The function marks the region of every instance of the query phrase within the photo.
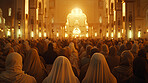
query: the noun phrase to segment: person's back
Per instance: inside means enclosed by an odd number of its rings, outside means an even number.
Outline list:
[[[44,60],[45,60],[46,64],[53,64],[54,60],[57,58],[58,54],[54,51],[53,45],[54,44],[50,43],[49,42],[48,49],[43,56]]]
[[[87,72],[84,79],[83,79],[82,83],[117,83],[117,80],[116,79],[110,71],[110,70],[107,63],[105,58],[104,55],[103,55],[100,53],[97,53],[93,54],[93,55],[90,62]]]
[[[112,69],[117,66],[119,65],[120,61],[120,56],[117,56],[117,50],[115,46],[111,46],[109,49],[109,54],[106,58],[106,60],[108,64],[111,71],[112,73]]]
[[[6,71],[3,71],[0,75],[0,83],[36,83],[36,82],[35,78],[24,73],[24,71],[22,71],[22,56],[19,54],[15,52],[14,52],[10,54],[9,54],[6,59]]]
[[[134,58],[134,57],[130,51],[128,50],[124,51],[121,55],[120,59],[120,63],[119,66],[113,68],[112,72],[113,74],[117,79],[118,83],[124,83],[132,76],[133,72],[132,69],[133,71],[132,65]]]
[[[52,69],[48,76],[44,79],[42,83],[80,83],[78,79],[74,74],[70,63],[68,59],[67,58],[63,56],[59,56],[59,58],[58,56],[54,62]]]
[[[147,73],[148,69],[147,71],[146,66],[148,66],[146,59],[142,57],[136,57],[133,62],[133,76],[129,79],[129,83],[147,83],[148,81],[148,71]]]

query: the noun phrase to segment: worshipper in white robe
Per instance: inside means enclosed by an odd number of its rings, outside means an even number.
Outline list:
[[[6,69],[6,70],[1,73],[0,76],[0,83],[36,83],[36,82],[35,78],[31,76],[24,73],[24,71],[22,71],[22,56],[19,54],[15,52],[14,52],[10,54],[9,54],[6,59],[6,65],[5,63]]]
[[[79,64],[78,51],[76,50],[73,42],[72,41],[69,45],[70,50],[71,54],[69,58],[70,61],[73,67],[75,67],[78,73],[79,76],[80,73]]]
[[[40,59],[40,58],[37,51],[35,50],[37,49],[32,49],[34,48],[30,49],[24,59],[24,63],[23,70],[28,74],[32,76],[34,76],[38,83],[41,83],[47,75],[48,75],[44,66]]]
[[[116,79],[110,71],[110,70],[107,63],[105,58],[103,54],[99,53],[94,53],[91,59],[87,72],[85,77],[82,82],[83,83],[117,83],[117,80]]]
[[[62,56],[59,56],[59,58],[58,56],[54,62],[52,69],[48,76],[44,79],[42,83],[80,83],[78,79],[74,74],[72,68],[72,67],[69,61],[66,57]]]

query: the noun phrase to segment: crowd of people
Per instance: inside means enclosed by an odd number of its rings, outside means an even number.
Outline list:
[[[50,38],[33,40],[16,40],[4,38],[0,38],[0,83],[148,83],[148,41],[143,39],[135,40],[134,41],[122,40],[89,39],[59,39],[55,40]]]

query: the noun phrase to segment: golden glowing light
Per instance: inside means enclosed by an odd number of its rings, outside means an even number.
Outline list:
[[[29,0],[25,0],[25,14],[28,14],[29,6]]]
[[[122,4],[122,16],[125,16],[126,10],[126,3],[124,1]]]
[[[86,29],[88,29],[88,26],[86,26]]]
[[[1,32],[1,27],[0,30]]]
[[[59,37],[59,33],[57,31],[57,37]]]
[[[86,33],[86,37],[88,38],[88,33]]]
[[[116,11],[114,9],[114,21],[116,21]]]
[[[72,14],[78,14],[82,13],[82,10],[79,8],[75,8],[72,10]]]
[[[123,34],[123,30],[122,28],[122,32]]]
[[[99,22],[102,23],[102,17],[100,15]]]
[[[129,38],[132,38],[132,33],[130,29],[129,32]]]
[[[12,28],[12,31],[14,31],[14,28]]]
[[[148,33],[148,28],[147,31]]]
[[[108,23],[110,23],[110,15],[108,15]]]
[[[36,20],[38,20],[38,7],[36,10]]]
[[[120,32],[118,32],[118,38],[122,37],[120,36]]]
[[[0,16],[0,25],[2,22],[2,18]]]
[[[12,10],[10,7],[8,10],[8,16],[11,16]]]
[[[68,37],[68,35],[69,34],[65,33],[65,37]]]
[[[47,35],[45,31],[44,33],[44,37],[48,36]]]
[[[67,27],[68,26],[65,26],[65,30]]]
[[[138,31],[138,38],[142,37],[141,36],[141,31]]]
[[[113,31],[111,34],[112,39],[114,35],[113,36]]]
[[[109,35],[107,31],[106,35],[107,39]]]
[[[34,37],[34,34],[32,30],[31,35],[31,37]]]
[[[97,33],[95,33],[95,37],[97,37]]]
[[[39,32],[39,37],[41,37],[41,32]],[[45,36],[45,33],[44,34]]]
[[[81,32],[79,28],[74,28],[73,33],[75,35],[79,35]]]
[[[7,35],[10,36],[10,30],[8,30]]]
[[[3,21],[5,25],[5,17],[3,20]]]
[[[19,36],[21,34],[21,30],[19,28],[18,32]]]
[[[2,32],[4,31],[2,30],[1,30]]]

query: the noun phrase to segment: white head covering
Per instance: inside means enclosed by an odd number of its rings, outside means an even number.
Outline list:
[[[90,62],[86,75],[82,82],[83,83],[117,83],[117,82],[116,78],[111,74],[113,73],[111,73],[105,58],[104,55],[103,55],[100,53],[97,53],[93,54],[93,55]]]
[[[22,56],[19,54],[15,52],[14,52],[10,54],[9,54],[6,59],[6,65],[5,63],[6,69],[6,71],[5,71],[0,74],[0,82],[4,81],[10,83],[28,83],[26,82],[32,83],[36,83],[36,82],[35,78],[26,74],[25,75],[23,70],[22,72]]]
[[[59,56],[54,62],[52,69],[48,76],[44,79],[42,83],[80,83],[78,79],[74,74],[70,63],[68,59],[67,58],[63,56]]]

